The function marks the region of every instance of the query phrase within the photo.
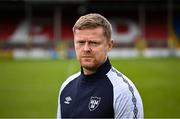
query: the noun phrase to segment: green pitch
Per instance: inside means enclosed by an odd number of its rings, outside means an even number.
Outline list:
[[[69,75],[74,73],[78,71],[79,69],[78,63],[74,60],[46,60],[32,61],[26,60],[20,61],[6,60],[1,60],[0,63],[0,117],[17,117],[48,117],[46,118],[56,117],[57,103],[59,88],[62,83]],[[143,59],[115,59],[111,60],[112,64],[123,73],[129,77],[133,81],[137,87],[140,93],[143,100],[144,105],[145,117],[180,117],[180,59],[176,58],[156,59]]]

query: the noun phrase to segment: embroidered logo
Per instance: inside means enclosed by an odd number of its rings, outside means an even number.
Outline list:
[[[66,96],[64,103],[67,104],[71,104],[69,103],[73,100],[72,99],[69,95],[67,98]]]
[[[99,105],[101,100],[101,97],[91,97],[90,101],[89,102],[89,109],[90,111],[94,111]]]

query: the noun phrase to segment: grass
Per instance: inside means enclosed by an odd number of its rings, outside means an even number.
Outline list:
[[[9,118],[14,117],[18,118],[23,117],[32,117],[41,118],[45,117],[47,118],[56,117],[57,103],[58,94],[60,86],[65,79],[71,74],[76,73],[79,69],[79,64],[74,60],[37,60],[39,61],[25,60],[20,61],[12,60],[1,60],[0,63],[0,117],[7,117]],[[161,118],[165,117],[169,118],[176,117],[176,118],[180,117],[180,113],[179,109],[180,103],[180,94],[179,96],[180,88],[180,59],[176,58],[166,58],[146,59],[140,58],[138,59],[115,59],[111,60],[113,66],[117,68],[134,82],[140,93],[143,100],[145,115],[146,118],[151,117]]]

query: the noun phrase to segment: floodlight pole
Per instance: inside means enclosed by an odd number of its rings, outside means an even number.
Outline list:
[[[53,41],[55,47],[56,45],[56,44],[60,42],[62,38],[61,34],[61,30],[62,26],[61,27],[62,20],[61,22],[62,18],[61,15],[61,11],[60,7],[56,6],[55,10],[54,11],[54,28],[53,26],[54,30],[54,40],[53,38],[54,42]]]
[[[142,39],[145,40],[145,33],[146,35],[145,30],[145,19],[146,21],[145,17],[145,14],[146,10],[145,12],[145,7],[143,3],[139,3],[139,22],[141,34]]]
[[[167,25],[168,31],[168,38],[167,42],[169,50],[170,55],[173,56],[175,55],[175,47],[176,49],[175,42],[176,38],[175,34],[173,30],[173,1],[172,0],[168,0],[167,5],[167,12],[168,16],[167,14],[168,19],[167,17],[168,23],[167,22],[168,27]]]

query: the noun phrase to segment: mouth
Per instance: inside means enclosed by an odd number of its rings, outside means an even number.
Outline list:
[[[82,58],[94,58],[91,56],[82,56]]]
[[[85,61],[90,61],[94,58],[91,56],[84,56],[80,58],[83,59]]]
[[[89,60],[93,58],[91,57],[82,57],[82,59],[87,60]]]

